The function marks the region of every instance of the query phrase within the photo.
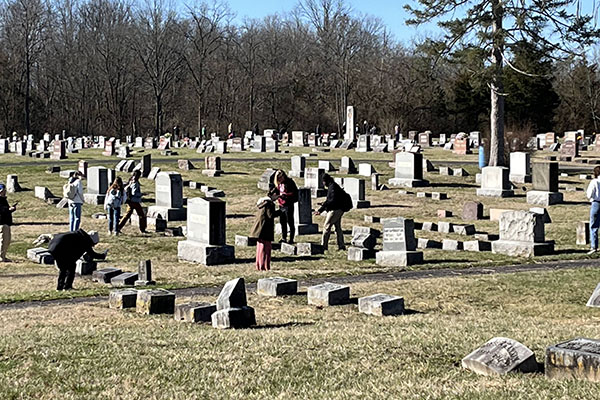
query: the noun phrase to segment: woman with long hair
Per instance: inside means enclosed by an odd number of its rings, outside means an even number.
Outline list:
[[[109,188],[106,195],[104,206],[105,209],[108,214],[108,234],[118,235],[120,233],[119,228],[120,213],[122,204],[126,202],[127,198],[122,179],[118,176]]]

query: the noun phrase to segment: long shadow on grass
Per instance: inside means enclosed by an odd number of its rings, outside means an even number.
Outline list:
[[[423,264],[435,264],[454,263],[458,263],[467,262],[470,260],[468,259],[443,259],[435,260],[437,259],[428,260],[430,259],[425,259]]]
[[[250,217],[254,216],[251,214],[230,214],[225,216],[227,217],[225,218],[234,219],[241,219]]]
[[[403,205],[393,204],[384,204],[382,205],[372,205],[368,208],[374,209],[372,208],[405,208],[407,207]]]
[[[60,226],[65,225],[69,225],[68,222],[46,222],[36,221],[32,221],[30,222],[22,222],[16,223],[13,225],[18,226],[32,226],[45,225]]]
[[[243,172],[224,172],[223,175],[249,175],[249,173]]]
[[[589,251],[587,250],[580,250],[566,249],[562,249],[560,250],[555,250],[554,254],[570,254],[577,253],[581,254],[586,253]]]
[[[475,184],[459,183],[433,183],[429,186],[435,188],[440,187],[461,188],[479,188],[480,186]]]
[[[287,322],[289,323],[277,324],[272,324],[260,325],[252,327],[250,328],[255,330],[262,329],[274,329],[278,328],[295,327],[314,325],[314,323],[312,322]]]
[[[317,256],[284,256],[282,257],[272,257],[271,260],[273,262],[286,262],[307,261],[314,261],[324,258]],[[231,264],[240,264],[253,263],[257,260],[254,258],[236,258]]]
[[[561,203],[558,204],[563,205],[588,205],[591,203],[582,201],[581,202],[573,201],[565,201]]]

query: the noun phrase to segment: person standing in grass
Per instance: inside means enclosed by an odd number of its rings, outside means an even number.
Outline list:
[[[124,186],[121,178],[118,176],[108,190],[106,196],[104,206],[105,209],[108,214],[108,234],[118,235],[120,233],[119,228],[119,223],[121,207],[126,201],[127,197],[125,193]]]
[[[5,184],[0,183],[0,262],[12,262],[6,256],[11,240],[11,227],[13,223],[12,213],[16,210],[17,203],[11,206],[9,204],[6,196],[7,192]]]
[[[141,203],[142,197],[141,186],[139,180],[142,173],[138,170],[134,171],[125,189],[127,198],[126,203],[128,205],[128,209],[126,213],[119,222],[118,231],[120,232],[129,220],[134,211],[136,212],[139,218],[139,228],[141,233],[146,233],[146,218]]]
[[[322,178],[323,185],[328,188],[326,201],[321,206],[315,213],[315,215],[326,214],[321,243],[324,250],[328,250],[328,244],[332,228],[335,227],[338,247],[339,250],[345,250],[345,245],[341,222],[342,217],[344,213],[350,210],[353,206],[351,197],[339,186],[329,174],[324,174]]]
[[[295,234],[294,207],[295,204],[298,200],[298,190],[297,186],[293,180],[287,176],[283,170],[277,170],[274,179],[276,185],[277,201],[279,206],[280,216],[281,233],[282,237],[281,242],[285,242],[290,244],[294,243]],[[288,227],[289,229],[289,242],[287,238]]]
[[[81,181],[82,175],[79,171],[76,171],[69,179],[67,183],[63,187],[63,196],[68,200],[69,216],[69,228],[72,233],[80,229],[82,206],[84,201],[83,186]]]
[[[275,206],[271,197],[262,197],[257,202],[258,210],[255,217],[255,222],[250,233],[250,237],[257,239],[256,252],[256,269],[260,271],[266,271],[270,270],[272,243],[274,239],[274,224],[275,218],[279,212],[275,210]]]
[[[593,171],[594,179],[589,183],[586,194],[591,203],[590,214],[590,240],[591,248],[588,254],[592,254],[598,251],[598,229],[600,225],[600,166],[596,166]]]

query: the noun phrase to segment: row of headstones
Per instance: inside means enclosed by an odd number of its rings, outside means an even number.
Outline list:
[[[97,263],[91,259],[81,258],[77,264],[77,268],[79,275],[91,275],[92,281],[101,283],[110,284],[115,287],[138,286],[144,286],[155,285],[156,283],[152,278],[152,265],[151,260],[144,260],[139,262],[138,267],[138,272],[125,272],[118,268],[112,267],[97,269]]]

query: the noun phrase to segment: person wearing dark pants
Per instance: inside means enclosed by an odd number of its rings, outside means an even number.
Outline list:
[[[282,241],[292,244],[294,241],[295,236],[294,205],[298,200],[298,188],[294,181],[286,175],[284,171],[278,170],[275,175],[276,191],[278,195],[277,199],[279,206]],[[289,241],[288,238],[288,227],[289,229]]]
[[[598,231],[600,227],[600,166],[596,166],[593,171],[594,179],[589,183],[586,194],[591,203],[590,212],[590,243],[591,247],[588,254],[592,254],[598,251]]]
[[[323,249],[327,250],[332,228],[335,228],[337,241],[338,250],[345,250],[345,245],[341,223],[342,215],[352,208],[352,201],[350,197],[334,180],[329,174],[324,174],[322,179],[323,183],[328,189],[326,201],[321,206],[314,214],[319,215],[325,213],[326,218],[325,220],[321,242]]]
[[[133,172],[129,182],[126,187],[127,199],[126,204],[128,205],[128,209],[126,213],[119,222],[118,231],[121,231],[124,226],[129,220],[134,211],[136,212],[139,218],[139,227],[141,234],[146,232],[147,221],[141,204],[142,198],[141,186],[139,181],[141,174],[139,170]]]
[[[54,258],[57,267],[59,271],[57,286],[57,290],[71,290],[75,274],[76,262],[80,257],[86,253],[96,259],[105,259],[107,253],[97,253],[92,249],[99,241],[98,233],[93,231],[88,233],[81,229],[77,230],[79,231],[62,233],[55,235],[49,244],[48,249]]]

